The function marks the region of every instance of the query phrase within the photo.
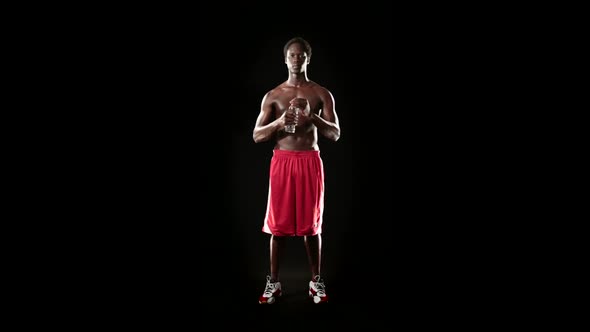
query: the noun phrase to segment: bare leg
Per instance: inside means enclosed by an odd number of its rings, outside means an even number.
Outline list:
[[[321,259],[321,235],[320,234],[313,236],[305,236],[304,241],[307,253],[309,263],[311,270],[312,276],[312,280],[316,275],[320,275]]]
[[[270,262],[271,282],[275,282],[279,281],[279,269],[281,254],[282,254],[285,242],[285,237],[283,237],[272,235],[270,241]]]

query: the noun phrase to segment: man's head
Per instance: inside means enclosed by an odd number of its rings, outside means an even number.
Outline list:
[[[283,50],[285,58],[285,62],[288,66],[290,72],[294,73],[298,73],[305,72],[307,65],[310,61],[311,55],[311,46],[307,41],[300,37],[296,37],[289,40],[285,45]]]
[[[308,60],[308,62],[311,57],[312,51],[312,49],[309,43],[304,39],[300,37],[297,37],[290,39],[285,45],[283,49],[284,56],[286,57],[288,52],[288,48],[293,44],[299,44],[305,51],[307,55]]]

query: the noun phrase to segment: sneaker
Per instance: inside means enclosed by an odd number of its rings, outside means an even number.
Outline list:
[[[266,286],[264,292],[259,298],[259,304],[271,304],[275,302],[276,298],[281,296],[281,283],[279,282],[271,282],[271,277],[267,275],[267,281]]]
[[[309,297],[313,298],[314,303],[318,304],[319,303],[324,303],[328,301],[328,297],[325,291],[325,285],[323,279],[321,279],[319,275],[316,275],[313,279],[313,280],[309,282]]]

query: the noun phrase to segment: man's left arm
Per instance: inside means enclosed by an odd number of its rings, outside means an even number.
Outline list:
[[[325,90],[321,95],[322,103],[322,108],[319,115],[314,113],[310,113],[310,118],[312,122],[317,128],[320,133],[327,138],[333,141],[337,141],[340,137],[340,131],[339,122],[337,114],[335,110],[335,103],[334,99],[332,95],[329,91]]]

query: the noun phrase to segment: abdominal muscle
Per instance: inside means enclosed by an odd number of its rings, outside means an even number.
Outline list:
[[[304,128],[298,127],[296,132],[293,134],[287,134],[282,130],[277,133],[277,142],[274,148],[281,150],[301,151],[308,150],[319,150],[317,135],[317,130],[314,125],[310,124],[308,128]]]

